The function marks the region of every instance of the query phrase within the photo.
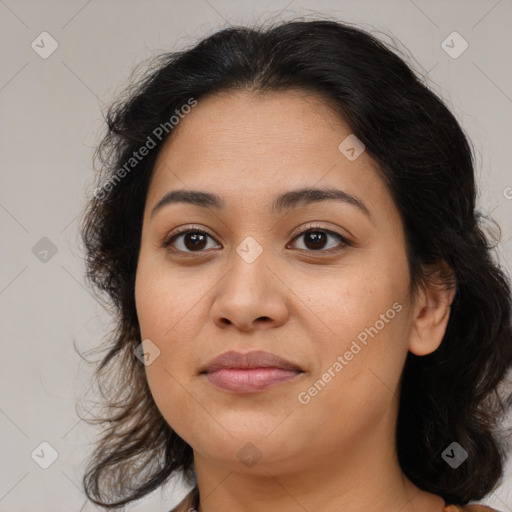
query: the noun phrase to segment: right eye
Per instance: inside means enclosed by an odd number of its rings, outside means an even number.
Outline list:
[[[190,253],[199,252],[204,252],[205,247],[208,245],[208,238],[213,239],[208,233],[197,228],[191,229],[189,225],[184,227],[180,228],[178,232],[174,232],[163,242],[162,246],[166,248],[173,247],[172,252]]]

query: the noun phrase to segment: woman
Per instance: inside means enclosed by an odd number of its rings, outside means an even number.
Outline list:
[[[512,404],[510,389],[501,387],[512,364],[510,284],[503,272],[492,260],[488,242],[477,221],[473,162],[469,143],[452,114],[395,53],[364,31],[333,21],[295,21],[260,29],[235,27],[219,31],[185,52],[166,54],[108,111],[108,132],[99,149],[103,169],[82,223],[90,281],[110,298],[117,311],[117,331],[97,373],[108,401],[104,431],[83,481],[88,498],[109,509],[141,498],[177,474],[194,488],[174,511],[265,510],[438,512],[492,510],[466,504],[483,498],[500,484],[509,440],[498,428]]]

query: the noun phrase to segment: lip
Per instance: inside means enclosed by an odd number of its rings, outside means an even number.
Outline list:
[[[259,392],[291,380],[304,373],[299,366],[272,353],[261,351],[255,351],[244,353],[233,351],[228,351],[213,359],[200,370],[200,375],[204,375],[213,386],[224,390],[242,394]]]

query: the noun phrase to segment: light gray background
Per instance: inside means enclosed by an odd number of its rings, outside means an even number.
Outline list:
[[[73,349],[73,339],[82,351],[96,346],[108,328],[108,315],[83,286],[83,271],[77,233],[77,217],[84,204],[86,188],[91,186],[93,150],[104,130],[100,109],[124,87],[135,64],[152,55],[190,45],[208,33],[232,23],[250,23],[274,17],[286,20],[300,15],[331,17],[390,34],[414,57],[410,59],[416,69],[428,74],[433,89],[444,98],[473,141],[477,155],[477,170],[480,186],[479,207],[502,226],[502,238],[495,255],[509,273],[512,266],[512,180],[510,157],[512,98],[511,0],[448,1],[404,0],[384,1],[258,1],[198,0],[162,1],[28,1],[0,0],[0,36],[2,47],[0,82],[2,185],[0,189],[0,217],[3,247],[0,279],[1,343],[0,445],[1,449],[0,512],[53,512],[79,510],[85,501],[80,486],[84,461],[96,431],[76,417],[75,399],[83,393],[91,370]],[[169,510],[187,491],[177,481],[162,494],[158,491],[129,509],[152,512]],[[504,512],[512,510],[512,472],[510,466],[503,485],[482,501]],[[470,44],[467,50],[455,60],[444,51],[440,43],[455,30]],[[47,469],[40,468],[30,455],[44,440],[58,452],[58,459]],[[43,31],[47,31],[60,45],[51,56],[43,60],[30,45]],[[58,252],[43,262],[31,250],[42,237],[50,238]],[[39,449],[40,461],[50,452]],[[90,504],[84,510],[96,510]]]

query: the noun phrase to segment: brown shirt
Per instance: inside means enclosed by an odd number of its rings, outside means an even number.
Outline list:
[[[197,508],[199,504],[199,496],[197,487],[195,487],[187,494],[183,501],[169,512],[197,512]],[[495,509],[481,505],[470,505],[462,506],[450,504],[445,506],[443,512],[500,512]]]

